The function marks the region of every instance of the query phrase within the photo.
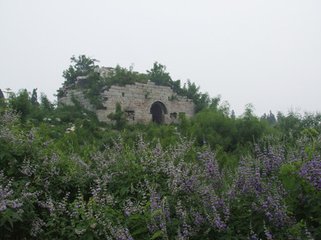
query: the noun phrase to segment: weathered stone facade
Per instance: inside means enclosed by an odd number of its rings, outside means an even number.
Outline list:
[[[111,113],[115,112],[117,103],[121,104],[122,111],[124,111],[129,122],[136,123],[147,123],[153,121],[159,123],[168,123],[177,122],[180,114],[183,114],[187,117],[192,117],[194,114],[194,103],[189,99],[178,95],[169,87],[156,85],[152,82],[148,82],[147,84],[137,83],[133,85],[117,86],[113,85],[102,93],[102,100],[103,109],[95,109],[84,96],[81,89],[73,90],[69,90],[66,95],[58,100],[60,104],[72,105],[73,103],[72,98],[74,97],[83,106],[88,110],[95,111],[99,120],[105,122],[109,122],[110,120],[107,116]]]

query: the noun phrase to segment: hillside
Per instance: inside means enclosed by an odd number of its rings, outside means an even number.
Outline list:
[[[0,239],[321,239],[321,158],[321,115],[277,114],[269,113],[261,117],[255,116],[250,105],[245,109],[243,115],[237,116],[218,98],[210,98],[207,94],[201,93],[194,83],[189,82],[181,88],[179,81],[173,81],[163,65],[155,63],[153,69],[143,74],[117,66],[112,74],[100,74],[94,60],[81,56],[72,60],[72,65],[64,72],[65,82],[57,94],[60,99],[67,95],[66,91],[82,90],[84,98],[89,99],[92,109],[88,109],[76,99],[70,104],[52,104],[44,94],[39,97],[36,88],[30,93],[26,90],[11,94],[8,98],[0,97]],[[129,122],[124,105],[115,104],[114,112],[109,115],[110,122],[100,122],[95,110],[106,107],[102,102],[103,92],[119,87],[121,100],[124,87],[146,85],[149,80],[162,89],[169,89],[186,100],[190,98],[195,110],[193,116],[180,115],[179,120],[167,124],[151,121],[143,123]],[[165,105],[170,115],[172,109],[167,101]]]

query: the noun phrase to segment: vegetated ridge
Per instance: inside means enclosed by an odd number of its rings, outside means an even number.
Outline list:
[[[166,125],[152,122],[148,124],[128,124],[124,111],[118,107],[111,117],[112,123],[99,122],[95,113],[84,108],[76,102],[73,106],[55,105],[44,95],[38,96],[36,88],[30,93],[25,89],[7,96],[0,95],[0,239],[321,239],[321,157],[321,114],[300,115],[296,113],[268,113],[258,118],[249,104],[242,115],[237,117],[218,97],[212,99],[206,94],[201,93],[193,82],[177,89],[193,101],[198,109],[192,118],[181,117],[180,121]],[[73,86],[78,76],[85,76],[95,78],[86,94],[93,104],[100,102],[95,94],[104,86],[111,86],[118,82],[122,85],[148,80],[156,71],[169,84],[174,84],[163,65],[156,63],[146,76],[120,67],[115,68],[117,78],[113,75],[103,80],[96,71],[95,61],[85,56],[72,57],[72,65],[64,71],[65,85]]]

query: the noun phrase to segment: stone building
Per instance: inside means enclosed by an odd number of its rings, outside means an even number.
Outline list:
[[[191,118],[194,114],[194,104],[192,100],[176,94],[169,86],[159,86],[149,81],[147,84],[139,83],[132,85],[118,86],[114,85],[102,92],[102,107],[98,109],[91,105],[88,99],[86,99],[81,89],[67,90],[64,96],[58,99],[59,104],[73,105],[73,98],[77,99],[83,107],[91,111],[95,111],[99,120],[103,122],[107,122],[111,121],[108,117],[109,113],[114,113],[116,109],[116,104],[119,103],[127,118],[130,123],[147,123],[153,121],[157,123],[170,123],[177,122],[179,118],[179,115],[184,115]]]

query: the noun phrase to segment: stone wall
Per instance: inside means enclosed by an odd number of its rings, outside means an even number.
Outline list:
[[[65,97],[59,98],[59,103],[70,105],[73,105],[72,96],[74,96],[86,109],[95,111],[99,120],[105,122],[109,122],[110,120],[107,116],[111,113],[115,113],[116,105],[119,102],[122,108],[125,113],[129,122],[134,122],[147,123],[158,117],[157,116],[161,113],[162,117],[161,122],[168,123],[177,122],[179,114],[183,114],[187,117],[192,117],[194,114],[194,103],[189,99],[178,95],[169,87],[156,85],[152,82],[148,82],[147,84],[137,83],[133,85],[119,86],[112,86],[107,90],[102,93],[103,103],[102,101],[103,109],[95,109],[84,96],[81,90],[70,90]],[[152,105],[155,110],[151,111]]]
[[[96,110],[95,108],[84,95],[81,89],[70,89],[69,90],[65,90],[65,96],[61,97],[58,99],[58,103],[61,104],[69,106],[73,106],[74,104],[74,99],[78,102],[79,102],[81,106],[90,111],[94,111]]]

